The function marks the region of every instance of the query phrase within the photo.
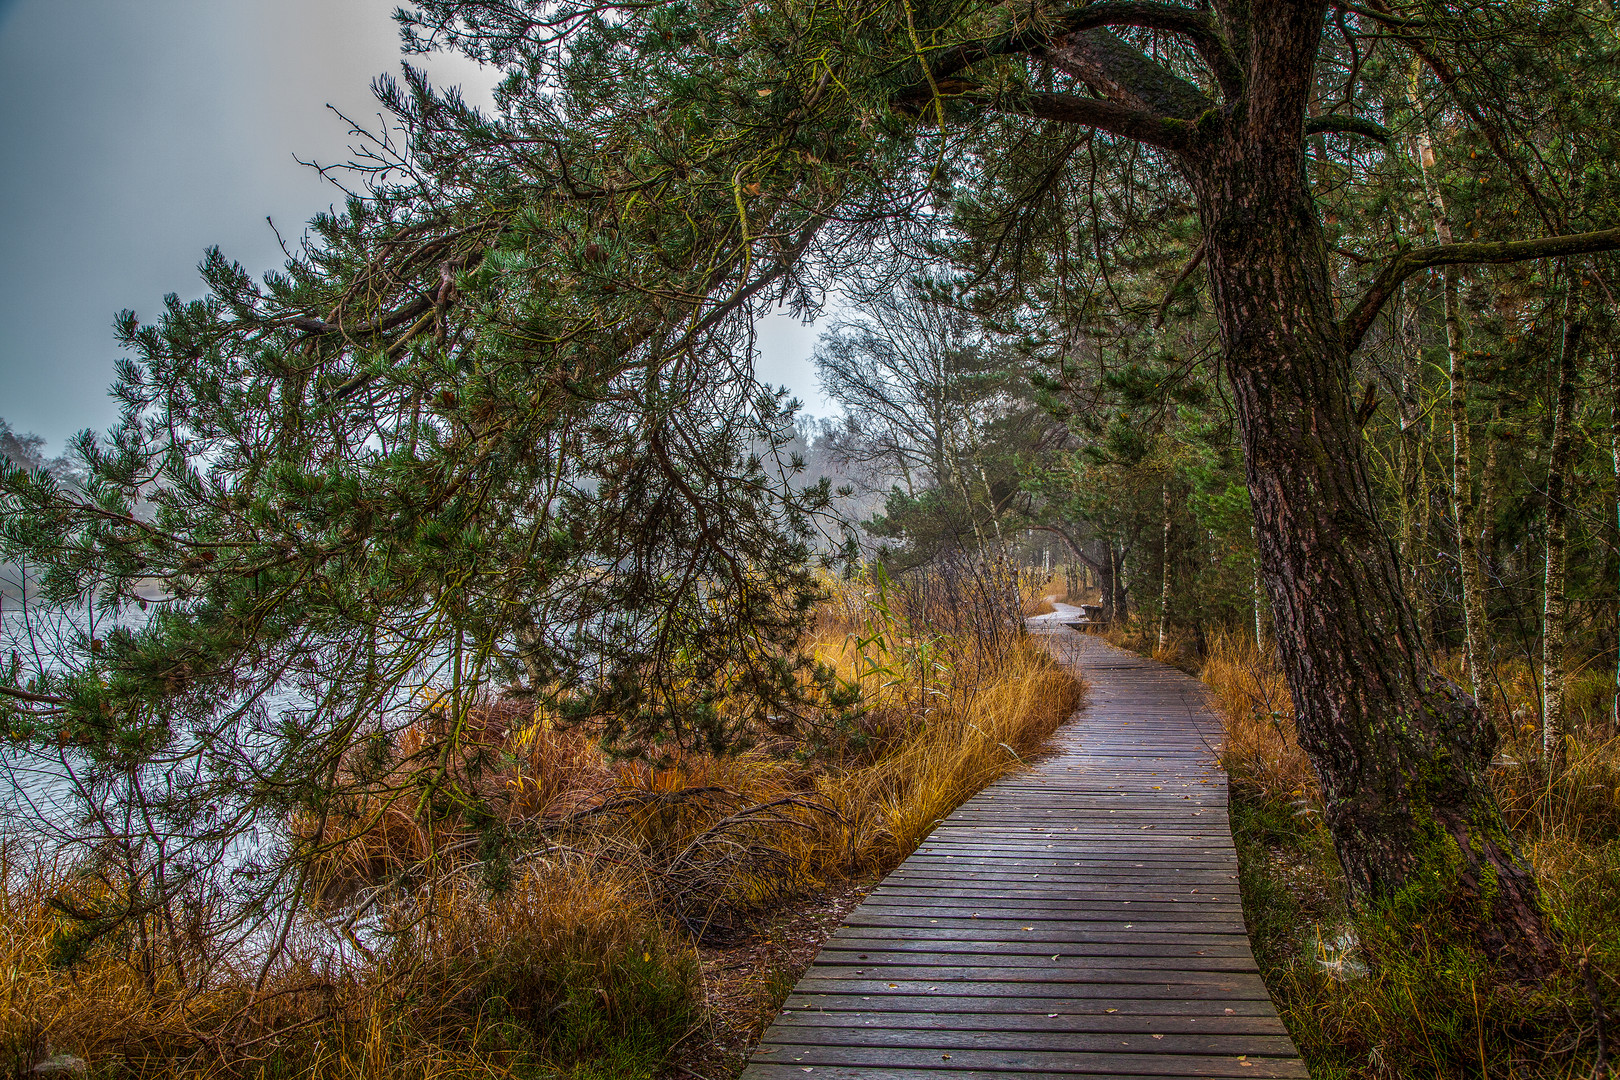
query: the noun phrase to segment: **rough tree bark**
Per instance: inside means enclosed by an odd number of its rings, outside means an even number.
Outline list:
[[[1519,855],[1484,778],[1498,736],[1476,701],[1440,674],[1427,651],[1369,483],[1368,455],[1359,429],[1346,339],[1333,304],[1327,246],[1307,181],[1301,132],[1324,12],[1321,5],[1272,1],[1248,6],[1249,83],[1245,114],[1214,139],[1183,154],[1203,219],[1213,300],[1235,397],[1265,581],[1273,612],[1278,654],[1295,701],[1299,736],[1321,779],[1329,827],[1352,890],[1362,901],[1429,896],[1458,910],[1475,909],[1480,942],[1524,975],[1544,971],[1555,959],[1532,875]]]

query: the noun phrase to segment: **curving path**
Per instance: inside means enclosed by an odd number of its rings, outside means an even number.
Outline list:
[[[1174,669],[1063,628],[1060,614],[1029,621],[1056,652],[1082,668],[1091,686],[1087,701],[1053,739],[1056,752],[966,801],[852,913],[800,980],[743,1073],[743,1080],[964,1080],[1045,1076],[1166,1077],[1308,1077],[1256,970],[1240,907],[1224,775],[1214,763],[1221,725],[1206,707],[1201,684]]]

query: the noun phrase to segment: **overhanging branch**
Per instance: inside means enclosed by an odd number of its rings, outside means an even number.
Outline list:
[[[69,700],[63,697],[39,694],[5,686],[0,686],[0,696],[26,702],[60,706],[68,704]]]
[[[1354,351],[1384,304],[1406,278],[1421,270],[1436,266],[1513,263],[1548,258],[1599,253],[1620,250],[1620,227],[1606,230],[1520,241],[1445,244],[1412,249],[1397,254],[1386,262],[1361,300],[1341,324],[1341,334],[1347,351]]]
[[[1216,102],[1195,85],[1179,76],[1108,29],[1098,28],[1070,34],[1056,41],[1042,53],[1043,58],[1099,95],[1127,108],[1182,121],[1196,121],[1216,108]]]
[[[1308,118],[1304,129],[1307,135],[1330,133],[1358,135],[1381,144],[1387,143],[1391,135],[1389,130],[1376,122],[1358,117],[1334,114]]]
[[[1032,93],[1023,95],[963,96],[995,110],[1040,119],[1092,127],[1154,146],[1174,150],[1185,146],[1192,130],[1190,124],[1124,106],[1112,101],[1058,93]]]
[[[1065,530],[1054,525],[1046,524],[1032,524],[1025,527],[1032,531],[1046,532],[1054,534],[1063,539],[1073,555],[1079,560],[1100,576],[1104,573],[1104,569],[1098,562],[1085,552],[1078,541]]]
[[[1242,71],[1234,53],[1221,35],[1214,19],[1206,12],[1179,5],[1148,0],[1103,0],[1040,19],[990,40],[963,44],[940,54],[929,70],[935,82],[959,74],[984,59],[1042,51],[1065,37],[1082,31],[1112,26],[1159,30],[1189,39],[1230,101],[1240,98],[1243,85]],[[902,98],[926,87],[925,83],[902,92]]]

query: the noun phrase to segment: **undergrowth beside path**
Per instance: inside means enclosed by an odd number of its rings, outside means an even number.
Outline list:
[[[1082,687],[1044,651],[977,604],[961,581],[888,585],[860,582],[831,587],[812,647],[840,689],[822,712],[791,730],[761,730],[751,749],[731,755],[676,753],[623,761],[601,752],[588,729],[561,726],[543,712],[510,700],[490,702],[457,752],[462,790],[478,797],[448,811],[409,784],[416,747],[408,731],[382,764],[400,776],[389,798],[298,810],[289,827],[312,850],[308,895],[280,963],[262,972],[252,956],[188,934],[183,911],[133,911],[141,893],[94,853],[72,858],[14,844],[6,849],[0,922],[0,1064],[19,1075],[42,1063],[99,1077],[415,1078],[564,1077],[581,1080],[653,1077],[680,1060],[700,1060],[715,1023],[706,1006],[717,965],[701,963],[699,951],[747,940],[791,902],[877,877],[909,853],[940,817],[1037,750],[1076,705]],[[792,981],[766,978],[752,1023],[761,1028]],[[494,835],[530,839],[517,858],[485,854]],[[431,712],[416,737],[432,743]]]
[[[1572,738],[1564,770],[1551,771],[1541,756],[1532,674],[1518,662],[1498,665],[1488,705],[1504,737],[1490,780],[1541,886],[1545,907],[1562,945],[1562,971],[1536,986],[1518,985],[1493,978],[1492,958],[1478,953],[1456,927],[1465,914],[1440,908],[1349,907],[1313,773],[1294,736],[1292,708],[1283,676],[1249,638],[1213,638],[1202,671],[1227,724],[1223,763],[1228,771],[1245,909],[1257,958],[1285,1022],[1317,1079],[1491,1077],[1500,1080],[1584,1080],[1617,1074],[1614,1068],[1615,1021],[1620,1018],[1620,740],[1608,725],[1605,706],[1612,688],[1601,676],[1585,676],[1571,687]]]

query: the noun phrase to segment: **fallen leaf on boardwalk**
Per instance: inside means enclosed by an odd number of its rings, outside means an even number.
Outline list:
[[[1226,1008],[1223,1012],[1227,1015],[1234,1015],[1234,1010],[1230,1008]]]
[[[1165,1037],[1161,1034],[1153,1034],[1151,1037],[1156,1040],[1161,1040]]]
[[[1054,1013],[1046,1014],[1048,1018],[1055,1018],[1060,1014]]]
[[[1105,1009],[1105,1013],[1109,1014],[1113,1014],[1118,1012],[1117,1008],[1109,1008]]]

